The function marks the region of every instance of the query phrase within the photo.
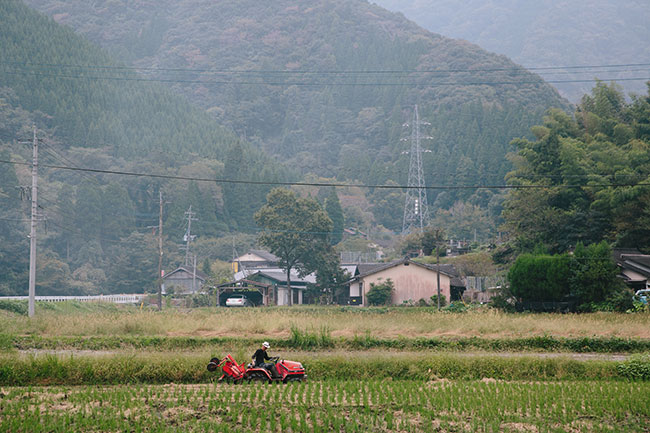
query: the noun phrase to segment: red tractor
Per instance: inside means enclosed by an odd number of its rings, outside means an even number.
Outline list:
[[[238,365],[229,353],[222,359],[216,358],[212,358],[207,367],[208,371],[215,371],[222,366],[222,375],[218,381],[232,382],[238,384],[245,380],[249,382],[256,381],[266,381],[271,384],[274,381],[280,381],[286,383],[295,381],[300,382],[306,379],[305,369],[300,362],[282,360],[278,357],[271,358],[271,362],[275,363],[275,366],[278,373],[278,377],[273,377],[270,371],[261,367],[254,367],[250,362],[246,367],[243,363]]]

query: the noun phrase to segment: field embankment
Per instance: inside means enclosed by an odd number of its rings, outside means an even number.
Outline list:
[[[355,355],[323,356],[315,355],[294,358],[305,366],[310,380],[371,380],[378,379],[401,380],[468,379],[531,380],[650,380],[650,359],[646,356],[636,356],[621,362],[601,360],[582,361],[563,357],[545,358],[529,356],[503,357],[485,355],[471,357],[447,354],[403,354],[398,357],[387,355],[362,353]],[[148,354],[85,356],[59,356],[55,355],[23,356],[7,354],[0,357],[0,386],[117,384],[208,383],[216,380],[219,375],[206,371],[209,354],[156,353]]]

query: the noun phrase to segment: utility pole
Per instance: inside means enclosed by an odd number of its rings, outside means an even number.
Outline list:
[[[437,308],[439,312],[441,308],[441,299],[440,276],[440,253],[439,249],[440,245],[440,240],[442,232],[440,228],[436,228],[434,232],[435,234],[436,261],[437,286]]]
[[[421,153],[431,153],[431,150],[422,150],[420,143],[422,139],[430,139],[433,137],[423,136],[420,135],[420,125],[430,125],[430,123],[419,120],[418,106],[415,104],[411,126],[411,146],[410,151],[405,151],[401,154],[410,154],[410,162],[408,178],[408,188],[406,194],[403,217],[403,227],[402,234],[408,234],[415,230],[422,230],[427,226],[429,218],[426,190],[423,171]]]
[[[162,192],[163,191],[159,190],[159,214],[158,237],[159,250],[158,267],[158,277],[157,275],[158,283],[158,310],[161,311],[162,309],[162,270],[163,248],[163,205]]]
[[[190,204],[188,211],[185,212],[185,214],[188,218],[188,225],[186,233],[184,237],[184,241],[186,242],[185,251],[185,266],[189,266],[190,250],[190,245],[193,238],[191,234],[191,222],[197,218],[194,218],[195,212],[192,212],[192,207]]]
[[[192,292],[195,293],[196,291],[196,265],[197,257],[195,253],[193,256],[193,265],[192,284]]]
[[[29,280],[29,285],[28,316],[33,318],[35,307],[35,289],[36,267],[36,230],[38,211],[38,141],[36,133],[36,127],[34,124],[33,131],[33,153],[32,176],[32,188],[31,219],[30,242],[30,257]]]
[[[439,246],[437,240],[436,241],[436,258],[437,268],[436,272],[437,280],[437,310],[440,311],[441,307],[441,303],[440,276],[440,260],[439,262],[440,257],[439,250]]]

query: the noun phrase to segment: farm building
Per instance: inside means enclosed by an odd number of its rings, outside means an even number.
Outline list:
[[[390,279],[394,284],[394,290],[392,295],[391,304],[400,305],[406,302],[418,302],[421,298],[429,302],[433,295],[437,295],[437,266],[415,262],[408,258],[388,263],[371,265],[367,264],[358,266],[359,273],[349,281],[349,298],[351,304],[368,306],[366,296],[372,284],[380,284]],[[440,265],[440,293],[448,301],[459,296],[458,292],[465,288],[462,282],[458,277],[452,265]]]
[[[189,266],[180,266],[179,268],[163,276],[163,293],[186,294],[192,294],[201,292],[203,286],[208,276],[199,270]]]

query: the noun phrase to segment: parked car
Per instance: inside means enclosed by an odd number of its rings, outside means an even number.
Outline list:
[[[226,306],[229,307],[243,307],[252,306],[253,304],[248,299],[245,295],[234,295],[229,297],[226,301]]]

